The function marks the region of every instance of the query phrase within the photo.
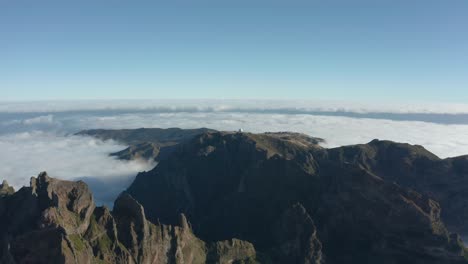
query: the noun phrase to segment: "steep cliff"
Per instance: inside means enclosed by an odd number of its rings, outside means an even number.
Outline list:
[[[79,182],[62,181],[48,177],[46,173],[42,173],[36,178],[31,178],[30,187],[24,187],[15,193],[0,197],[0,223],[2,227],[0,234],[0,262],[5,264],[22,263],[129,263],[178,263],[231,263],[235,261],[254,261],[256,252],[251,243],[236,240],[232,242],[214,242],[227,244],[226,249],[217,254],[212,262],[207,261],[207,254],[212,255],[212,243],[207,244],[195,236],[184,215],[179,215],[179,222],[175,225],[153,224],[146,220],[143,207],[128,194],[123,193],[116,201],[112,212],[105,207],[95,207],[91,193],[85,183]]]
[[[177,223],[178,214],[184,213],[192,224],[195,234],[208,242],[235,237],[253,242],[264,262],[281,263],[288,259],[292,263],[402,263],[464,263],[465,250],[458,236],[449,232],[440,217],[441,208],[438,202],[426,195],[384,179],[375,171],[353,162],[337,162],[333,157],[334,150],[323,149],[315,144],[304,144],[303,138],[291,135],[286,139],[276,134],[225,133],[220,132],[203,134],[182,145],[152,171],[139,174],[127,191],[144,206],[149,219],[167,224]]]

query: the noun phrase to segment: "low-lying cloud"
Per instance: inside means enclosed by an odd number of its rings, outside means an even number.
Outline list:
[[[142,161],[120,161],[108,156],[110,152],[121,150],[126,147],[112,142],[104,142],[90,137],[70,136],[61,136],[51,133],[35,131],[0,136],[0,158],[1,162],[0,171],[1,178],[5,179],[17,189],[28,184],[31,176],[35,176],[42,171],[46,171],[53,177],[68,180],[89,179],[89,183],[94,192],[94,196],[99,203],[111,204],[116,195],[126,188],[138,172],[151,169],[155,165]]]
[[[309,135],[324,138],[328,147],[335,147],[352,144],[365,143],[377,138],[422,145],[442,158],[468,154],[468,125],[446,125],[433,123],[413,121],[400,121],[373,119],[330,116],[310,115],[239,113],[163,113],[161,114],[127,114],[116,116],[108,116],[102,117],[94,116],[84,117],[77,122],[83,127],[96,128],[111,128],[116,129],[123,128],[160,127],[164,128],[175,127],[187,128],[206,127],[221,130],[230,130],[235,131],[241,128],[249,132],[284,131],[292,131],[305,133]]]
[[[90,111],[133,111],[174,112],[212,112],[263,111],[268,112],[275,111],[279,112],[284,111],[313,112],[342,112],[365,113],[398,113],[403,114],[414,113],[437,114],[468,114],[468,104],[452,103],[378,102],[341,101],[337,100],[235,100],[208,99],[188,100],[169,100],[96,100],[74,101],[51,101],[29,102],[0,102],[0,113],[59,112]]]
[[[192,128],[205,127],[221,130],[237,130],[241,128],[248,132],[285,131],[293,131],[305,133],[312,136],[324,138],[326,147],[334,147],[351,144],[366,143],[376,138],[421,145],[442,158],[468,154],[468,124],[461,123],[447,124],[439,122],[424,122],[411,119],[411,114],[400,114],[408,117],[403,119],[379,118],[367,118],[360,116],[329,115],[325,113],[276,112],[239,110],[228,110],[204,111],[188,107],[183,111],[150,111],[115,109],[108,110],[85,110],[45,112],[18,112],[0,113],[0,181],[3,177],[16,187],[27,185],[31,176],[35,176],[41,171],[47,171],[54,177],[71,180],[82,179],[90,185],[98,202],[111,204],[117,194],[128,186],[139,171],[149,170],[155,165],[141,161],[121,161],[108,157],[109,153],[121,150],[127,146],[114,142],[103,142],[94,138],[73,136],[77,132],[84,129],[103,128],[111,129],[153,127],[167,128],[171,127]]]
[[[419,121],[446,124],[468,124],[468,104],[426,103],[395,103],[369,102],[365,103],[357,102],[329,101],[297,100],[146,100],[118,101],[67,101],[33,102],[6,102],[0,103],[0,117],[20,115],[23,119],[29,116],[29,120],[13,120],[19,122],[29,122],[54,123],[53,115],[73,114],[96,115],[145,114],[172,113],[246,113],[269,114],[286,114],[295,115],[299,114],[335,116],[392,120],[399,121]],[[43,114],[39,117],[30,117],[30,116],[39,113]]]

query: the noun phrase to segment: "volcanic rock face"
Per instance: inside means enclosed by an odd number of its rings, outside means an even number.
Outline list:
[[[402,186],[408,187],[426,196],[439,202],[443,209],[440,215],[450,230],[468,235],[468,156],[464,156],[453,158],[441,159],[428,151],[421,146],[415,146],[387,141],[374,140],[368,144],[351,146],[332,149],[328,150],[325,154],[326,158],[338,164],[351,164],[359,166],[389,182],[394,182]]]
[[[179,224],[174,226],[169,225],[153,224],[146,220],[143,207],[129,195],[124,193],[116,200],[113,213],[105,207],[95,207],[92,196],[87,186],[82,182],[61,181],[48,177],[46,173],[42,173],[36,178],[32,178],[30,187],[24,187],[16,193],[5,195],[0,198],[0,262],[5,264],[22,263],[137,263],[228,263],[255,259],[255,251],[251,243],[242,241],[218,243],[227,244],[217,255],[213,253],[212,246],[195,237],[185,217],[181,214]],[[207,254],[214,255],[218,262],[207,262]],[[1,189],[5,189],[5,182]]]
[[[322,260],[322,246],[317,236],[317,231],[314,222],[301,204],[295,204],[284,212],[281,216],[278,222],[274,227],[274,236],[275,242],[278,246],[272,252],[272,256],[275,260],[276,263],[292,263],[319,264]]]
[[[261,262],[278,263],[334,263],[465,263],[464,254],[465,249],[457,235],[450,234],[441,219],[441,208],[435,197],[420,193],[387,180],[400,177],[394,173],[409,170],[407,159],[394,163],[390,160],[382,159],[381,166],[401,166],[381,175],[382,171],[374,169],[376,156],[362,156],[358,150],[345,155],[339,150],[329,150],[321,148],[314,144],[304,144],[304,139],[296,139],[291,134],[287,140],[275,134],[223,133],[204,133],[182,145],[152,171],[139,174],[127,191],[144,206],[146,214],[153,222],[160,221],[166,224],[177,223],[179,214],[184,213],[191,223],[195,234],[207,241],[225,240],[234,237],[253,242],[257,250]],[[404,154],[410,158],[424,155],[424,162],[438,160],[435,156],[426,154],[419,146]],[[372,150],[374,142],[364,147]]]

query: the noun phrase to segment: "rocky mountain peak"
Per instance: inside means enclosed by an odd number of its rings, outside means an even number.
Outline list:
[[[181,226],[183,230],[191,230],[191,226],[188,221],[185,215],[184,214],[180,214],[180,226]]]
[[[114,263],[131,264],[142,263],[153,264],[166,263],[183,264],[187,263],[200,264],[206,263],[208,254],[218,260],[226,258],[226,261],[212,263],[245,263],[244,260],[255,258],[255,250],[249,242],[239,241],[226,247],[224,251],[213,254],[212,246],[194,236],[185,216],[181,216],[181,226],[156,225],[146,220],[143,207],[127,193],[123,193],[115,202],[113,212],[105,207],[95,207],[92,196],[85,183],[64,181],[49,177],[46,173],[42,173],[36,178],[31,178],[31,187],[26,187],[8,197],[0,197],[0,252],[0,263],[5,264],[28,263],[46,264],[51,262],[60,264],[77,263]]]
[[[14,193],[15,192],[14,188],[10,186],[6,180],[3,180],[1,185],[0,183],[0,197],[10,195]]]

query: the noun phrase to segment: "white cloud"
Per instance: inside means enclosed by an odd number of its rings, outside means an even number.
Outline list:
[[[295,131],[326,139],[328,147],[334,147],[353,144],[366,143],[376,138],[422,145],[441,157],[448,157],[468,154],[468,125],[447,125],[423,122],[409,121],[398,121],[375,119],[341,117],[337,116],[302,115],[243,113],[224,113],[213,112],[209,113],[172,113],[150,114],[124,114],[114,118],[105,118],[93,116],[83,117],[76,121],[77,126],[89,128],[110,128],[115,129],[124,128],[157,127],[167,128],[172,127],[191,128],[206,127],[221,130],[236,130],[240,128],[253,132],[280,131]]]
[[[330,116],[315,114],[281,113],[240,110],[227,112],[218,110],[200,111],[186,106],[186,111],[136,111],[130,110],[97,112],[92,111],[61,112],[47,113],[0,113],[0,181],[3,177],[16,187],[27,185],[31,176],[35,176],[41,171],[47,171],[54,177],[71,180],[84,179],[91,187],[97,200],[106,203],[111,203],[117,194],[128,186],[137,172],[150,169],[155,165],[136,161],[127,162],[115,160],[107,155],[111,152],[118,151],[126,147],[113,142],[103,142],[92,138],[72,136],[67,136],[83,129],[100,128],[118,129],[123,128],[157,127],[166,128],[171,127],[192,128],[205,127],[221,130],[236,130],[240,128],[252,132],[279,131],[295,131],[326,139],[326,146],[331,147],[368,142],[376,138],[422,145],[440,157],[448,157],[468,154],[468,124],[447,125],[427,122]],[[261,103],[256,109],[262,108]]]
[[[102,110],[110,111],[113,110],[129,110],[169,112],[178,112],[183,111],[192,112],[196,111],[211,112],[264,111],[282,112],[286,111],[299,112],[341,112],[364,113],[400,113],[453,114],[468,114],[468,104],[453,103],[399,102],[369,102],[326,100],[256,100],[252,99],[246,100],[230,100],[200,99],[198,100],[100,100],[78,101],[50,101],[28,102],[0,102],[0,113],[37,112],[91,111]]]
[[[23,120],[22,123],[26,125],[44,124],[52,124],[54,123],[54,119],[53,115],[42,115],[44,116],[40,116]]]
[[[24,185],[28,185],[31,176],[35,176],[42,171],[46,171],[53,177],[69,180],[75,180],[83,178],[89,179],[90,186],[98,188],[104,183],[113,183],[114,186],[107,188],[101,188],[94,194],[99,202],[110,203],[116,195],[126,188],[133,178],[138,172],[151,169],[155,165],[140,161],[119,161],[109,157],[108,153],[120,150],[126,147],[112,142],[103,142],[93,138],[74,136],[58,136],[51,133],[35,132],[20,133],[0,136],[0,159],[2,164],[0,168],[0,178],[4,178],[17,189]],[[101,200],[107,198],[111,200]]]

